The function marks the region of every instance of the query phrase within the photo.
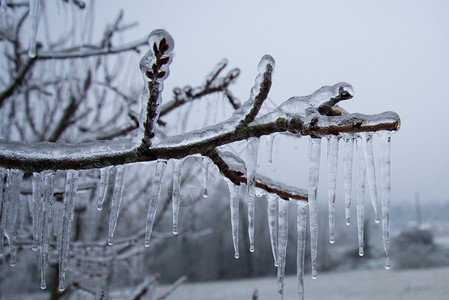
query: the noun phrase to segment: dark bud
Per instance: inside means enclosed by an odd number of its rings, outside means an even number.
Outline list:
[[[158,78],[161,78],[165,76],[166,72],[164,71],[162,71],[158,73]]]
[[[157,44],[155,42],[153,45],[153,50],[155,54],[158,52]]]
[[[158,70],[158,68],[156,64],[153,64],[152,67],[153,73],[156,74],[157,74]]]
[[[166,39],[167,38],[163,38],[163,40],[162,38],[159,44],[159,48],[162,52],[166,52],[164,51],[168,50],[168,45]]]
[[[164,57],[160,59],[160,64],[163,65],[168,63],[170,58],[168,57]]]
[[[147,70],[145,74],[149,79],[153,79],[154,77],[153,73],[151,71]]]

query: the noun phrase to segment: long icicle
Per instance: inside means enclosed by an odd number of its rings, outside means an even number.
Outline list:
[[[304,300],[304,268],[305,252],[306,242],[307,220],[307,202],[303,201],[297,201],[297,279],[299,299]]]
[[[259,143],[259,138],[252,137],[247,140],[247,159],[246,163],[247,175],[248,199],[248,231],[250,246],[250,251],[253,252],[255,251],[254,239],[255,205],[255,178],[257,166],[258,153]]]
[[[266,136],[267,138],[267,157],[268,165],[271,166],[272,164],[272,157],[273,151],[274,139],[276,134],[271,134]]]
[[[267,201],[268,203],[267,207],[267,211],[269,230],[271,244],[274,261],[274,266],[277,267],[278,265],[278,223],[279,197],[275,194],[270,193],[267,197]]]
[[[53,198],[54,191],[55,171],[49,170],[44,172],[43,186],[44,192],[43,209],[42,218],[43,226],[42,224],[41,243],[40,249],[41,273],[41,279],[40,288],[45,290],[47,286],[46,277],[46,272],[48,264],[48,252],[52,226],[52,211],[54,199]]]
[[[116,174],[114,190],[112,199],[111,204],[111,208],[109,221],[108,238],[107,242],[109,246],[113,244],[113,236],[115,231],[120,210],[123,194],[124,180],[126,169],[125,165],[117,165],[116,168]]]
[[[38,26],[39,16],[39,8],[40,0],[29,0],[29,15],[31,20],[30,25],[30,32],[29,47],[28,56],[32,58],[36,57],[36,38]]]
[[[20,170],[12,169],[7,171],[7,176],[4,199],[2,213],[2,220],[3,230],[6,237],[8,241],[10,253],[10,265],[15,267],[16,261],[15,255],[16,253],[16,237],[17,239],[16,223],[19,204],[20,189],[24,172]]]
[[[390,270],[390,259],[389,255],[390,239],[390,210],[391,188],[391,164],[390,160],[391,152],[391,132],[380,132],[381,156],[381,179],[382,201],[382,219],[383,235],[383,239],[385,254],[385,268]]]
[[[110,175],[110,172],[113,167],[109,166],[104,168],[100,169],[100,175],[99,192],[97,204],[97,209],[101,211],[103,208],[103,204],[105,200],[107,192],[109,179]]]
[[[33,173],[32,185],[33,201],[33,241],[32,250],[37,251],[40,245],[43,221],[42,222],[43,204],[43,172],[39,173]]]
[[[366,169],[365,159],[361,143],[362,143],[361,139],[356,139],[358,159],[357,164],[357,219],[358,237],[359,255],[362,256],[364,255],[364,213],[365,191]]]
[[[209,158],[205,157],[203,157],[202,160],[202,189],[203,197],[206,198],[208,197],[208,192],[207,188],[208,182],[209,162]]]
[[[179,208],[180,196],[181,180],[182,164],[182,160],[174,160],[173,182],[172,193],[172,197],[173,219],[173,234],[176,235],[178,234],[178,230]]]
[[[165,160],[157,160],[156,165],[155,172],[153,180],[151,193],[147,215],[146,220],[145,235],[145,239],[144,243],[145,247],[150,247],[150,240],[153,228],[155,216],[156,216],[161,189],[163,175],[166,167],[167,161]]]
[[[350,225],[350,210],[352,199],[352,179],[353,159],[354,137],[350,134],[345,134],[344,139],[344,154],[343,158],[344,180],[344,186],[345,208],[345,213],[346,225]]]
[[[311,138],[309,146],[309,172],[308,195],[309,208],[310,226],[311,250],[312,274],[312,278],[315,279],[317,278],[317,258],[318,236],[318,210],[317,195],[319,176],[320,161],[321,151],[321,138]]]
[[[338,153],[339,137],[331,134],[328,138],[327,158],[328,162],[328,198],[329,220],[329,241],[332,245],[335,241],[335,205],[336,197],[337,175]]]
[[[279,200],[279,212],[278,217],[279,221],[278,236],[278,264],[277,275],[278,289],[279,299],[283,300],[284,288],[285,271],[286,259],[286,254],[288,238],[288,211],[289,201],[283,200]]]
[[[380,222],[378,211],[378,204],[377,189],[375,169],[373,150],[372,139],[372,133],[361,133],[363,151],[365,156],[365,160],[367,177],[371,200],[374,211],[375,217],[375,222],[378,223]]]
[[[240,186],[236,185],[228,179],[224,178],[228,185],[230,196],[230,203],[231,225],[231,229],[232,237],[234,248],[234,255],[237,260],[239,257],[239,196]]]
[[[68,170],[66,174],[66,181],[64,202],[64,206],[62,220],[62,231],[60,239],[59,250],[59,285],[58,287],[59,291],[63,291],[65,288],[65,276],[67,268],[67,264],[70,242],[71,231],[75,205],[76,199],[76,194],[78,187],[78,178],[79,172],[75,170]]]
[[[0,167],[0,217],[2,214],[2,210],[4,199],[4,194],[3,189],[4,191],[5,182],[7,171],[6,169]],[[0,219],[0,257],[3,256],[3,246],[4,232],[3,219],[4,218]]]

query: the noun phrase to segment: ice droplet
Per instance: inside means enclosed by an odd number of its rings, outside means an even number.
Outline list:
[[[255,248],[254,244],[255,208],[255,178],[257,166],[258,153],[259,143],[259,138],[254,137],[250,137],[247,141],[247,159],[246,163],[247,175],[248,199],[248,232],[250,244],[250,251],[254,252]]]
[[[328,194],[329,224],[329,241],[332,245],[335,241],[335,207],[336,195],[337,175],[338,153],[338,149],[339,137],[335,135],[328,135],[328,147],[327,151],[328,167]]]
[[[321,150],[321,139],[317,138],[311,138],[309,145],[309,170],[308,193],[310,225],[311,250],[312,272],[312,278],[316,278],[317,270],[317,258],[318,236],[318,212],[317,193],[319,177],[320,160]]]
[[[148,210],[146,220],[145,235],[145,239],[144,243],[145,247],[150,247],[150,242],[151,234],[153,229],[154,221],[158,206],[162,183],[162,180],[166,166],[167,162],[166,160],[157,160],[156,165],[154,177],[152,187]]]
[[[357,163],[357,221],[358,235],[359,255],[362,256],[364,255],[364,214],[365,190],[366,170],[365,159],[362,147],[362,142],[360,138],[356,140],[358,158]]]
[[[182,164],[182,160],[174,160],[173,182],[172,192],[172,196],[173,218],[173,234],[176,235],[178,234],[178,224],[180,195],[181,181]]]
[[[62,231],[60,239],[59,252],[59,290],[63,292],[64,288],[65,276],[67,268],[67,262],[70,244],[71,231],[75,205],[76,199],[76,194],[78,187],[78,177],[79,173],[75,170],[68,170],[66,176],[66,180],[65,193],[63,214],[62,221]]]
[[[273,57],[271,55],[267,54],[261,58],[261,59],[258,65],[258,72],[262,74],[266,72],[267,68],[271,68],[273,72],[274,71],[275,65],[275,61]]]
[[[113,245],[113,237],[116,227],[120,210],[122,198],[123,196],[124,180],[126,169],[125,165],[117,165],[116,168],[116,173],[114,189],[113,195],[111,203],[111,208],[109,221],[108,240],[108,245]]]
[[[165,30],[163,29],[156,29],[149,34],[148,41],[148,46],[149,46],[151,50],[153,50],[155,45],[159,48],[160,45],[162,40],[165,39],[165,42],[168,46],[167,51],[166,49],[165,53],[169,53],[173,51],[175,44],[173,37]]]
[[[32,58],[36,57],[36,39],[38,26],[39,16],[40,0],[29,0],[29,14],[31,22],[30,23],[30,32],[29,47],[28,56]]]
[[[274,261],[274,266],[278,267],[278,260],[277,256],[278,248],[278,217],[279,205],[278,207],[279,197],[275,194],[269,193],[267,199],[268,204],[267,207],[267,211],[269,230],[271,244]]]
[[[297,204],[297,285],[299,297],[300,300],[304,300],[304,268],[305,252],[306,242],[307,220],[307,202],[303,201],[298,201]]]
[[[288,238],[288,211],[289,201],[283,200],[279,200],[279,212],[278,217],[279,221],[278,222],[279,226],[278,233],[278,264],[277,275],[278,289],[278,293],[281,299],[283,298],[284,290],[285,269],[286,261],[286,254]]]
[[[231,227],[232,237],[234,248],[235,254],[235,258],[239,258],[239,192],[240,186],[236,185],[228,179],[226,177],[225,180],[228,185],[230,196],[230,203],[231,223]]]

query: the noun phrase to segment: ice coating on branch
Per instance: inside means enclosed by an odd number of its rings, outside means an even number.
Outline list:
[[[307,203],[304,201],[297,201],[297,279],[299,299],[304,300],[304,266],[305,252],[306,242],[307,220]]]
[[[176,235],[178,234],[178,222],[179,210],[180,196],[181,180],[182,164],[182,160],[174,160],[173,182],[172,193],[172,197],[173,219],[173,234]]]
[[[317,276],[317,258],[318,236],[318,210],[317,195],[319,176],[320,161],[321,149],[321,139],[317,138],[311,138],[309,146],[309,169],[308,192],[309,211],[310,223],[311,254],[312,270],[312,277],[314,280]]]
[[[15,267],[16,261],[15,255],[16,253],[16,240],[17,236],[16,225],[21,185],[24,172],[20,170],[12,169],[11,170],[7,170],[7,174],[2,211],[1,222],[4,234],[8,241],[10,253],[10,265]]]
[[[256,124],[264,124],[270,122],[274,122],[281,117],[304,117],[307,115],[319,112],[326,115],[332,115],[332,107],[337,103],[342,100],[350,99],[353,94],[353,89],[351,85],[343,81],[332,86],[323,86],[310,95],[297,97],[292,97],[283,103],[271,112],[258,118],[253,122]]]
[[[162,184],[162,180],[166,166],[167,162],[166,160],[157,160],[154,174],[149,203],[146,220],[145,235],[145,239],[144,243],[145,247],[150,247],[150,241],[151,235],[153,228],[154,220],[156,215],[161,189]]]
[[[79,173],[75,170],[68,170],[66,174],[66,181],[64,201],[64,206],[62,220],[62,230],[60,239],[59,250],[59,285],[58,287],[59,291],[63,291],[65,289],[64,285],[65,281],[65,276],[67,268],[67,264],[70,242],[72,223],[74,213],[76,198],[76,194],[78,187],[78,179]]]
[[[204,86],[209,86],[216,78],[221,71],[225,68],[228,63],[228,61],[227,59],[223,59],[217,64],[211,72],[207,75],[205,79]]]
[[[101,168],[100,171],[99,194],[97,204],[97,208],[100,212],[103,208],[103,204],[107,193],[107,189],[109,180],[110,172],[112,168],[112,166],[107,166],[109,167]]]
[[[41,267],[41,281],[40,285],[41,289],[45,289],[47,285],[46,278],[46,272],[48,264],[48,256],[49,244],[51,236],[52,222],[52,213],[54,200],[53,197],[54,192],[55,172],[51,170],[43,171],[43,193],[44,197],[43,202],[43,210],[42,215],[43,221],[41,237],[40,255]]]
[[[278,231],[278,264],[277,275],[278,289],[279,299],[283,299],[284,289],[285,269],[287,248],[288,236],[288,209],[289,201],[284,200],[280,199],[279,201],[279,205],[278,222],[279,226]]]
[[[36,57],[36,38],[38,26],[39,16],[39,10],[40,0],[29,0],[29,6],[30,28],[30,32],[29,47],[28,56],[32,58]]]
[[[122,198],[123,196],[124,180],[126,169],[125,165],[117,165],[116,168],[116,174],[113,195],[111,202],[111,208],[109,221],[108,238],[108,245],[113,245],[113,237],[117,223],[118,218],[120,210]]]
[[[279,228],[278,221],[279,201],[280,201],[279,197],[275,194],[270,193],[267,197],[267,201],[268,203],[267,207],[267,211],[269,230],[271,244],[274,261],[274,266],[278,267],[278,226]]]
[[[377,189],[375,169],[373,150],[372,139],[372,133],[366,133],[364,132],[360,134],[362,139],[362,145],[363,151],[365,158],[367,178],[370,194],[372,205],[374,210],[375,218],[375,223],[379,223],[380,221],[378,213],[378,204]]]
[[[137,137],[139,141],[144,135],[145,128],[144,127],[145,123],[152,122],[153,132],[156,127],[157,120],[160,112],[162,99],[163,81],[169,76],[169,66],[173,59],[174,40],[170,34],[164,29],[158,29],[153,31],[149,34],[148,41],[149,50],[142,58],[140,62],[140,68],[145,83],[142,98],[142,102],[140,122],[140,132]],[[151,112],[152,115],[148,115],[150,109],[154,111]],[[145,142],[149,144],[149,140]]]
[[[228,185],[230,196],[230,204],[231,224],[231,228],[232,238],[235,252],[234,255],[237,260],[239,257],[239,194],[240,186],[236,185],[228,179],[226,177],[225,180]]]
[[[247,171],[248,203],[248,232],[250,243],[250,251],[253,252],[255,251],[254,241],[255,203],[255,189],[256,174],[258,154],[259,142],[259,138],[254,137],[250,137],[247,141],[247,154],[246,167]]]
[[[390,210],[391,188],[391,164],[390,160],[391,150],[391,132],[379,132],[380,139],[381,153],[380,161],[381,177],[381,184],[382,206],[382,216],[383,238],[384,247],[385,253],[385,268],[390,269],[389,249],[390,245]]]
[[[208,197],[208,189],[207,191],[208,179],[209,161],[210,160],[206,157],[203,157],[202,160],[202,187],[203,197],[206,198]]]
[[[33,173],[32,185],[33,213],[33,241],[32,250],[34,251],[38,250],[41,240],[42,227],[43,223],[42,219],[43,207],[43,193],[44,189],[43,182],[43,172],[39,173]]]
[[[346,224],[350,226],[350,208],[352,199],[352,179],[353,159],[354,137],[350,134],[344,134],[344,154],[343,159],[344,181],[344,186],[345,208],[345,212]]]
[[[363,143],[360,138],[356,140],[358,158],[357,163],[357,219],[358,237],[359,255],[362,256],[364,255],[364,216],[365,188],[366,172],[366,168],[365,159],[361,143]]]
[[[272,164],[272,162],[273,146],[274,142],[275,134],[269,134],[271,135],[267,135],[267,157],[268,165],[271,166]]]
[[[337,175],[338,153],[339,140],[339,136],[333,135],[328,135],[328,147],[327,151],[328,167],[328,196],[329,218],[329,241],[332,245],[335,241],[335,207],[336,195]]]

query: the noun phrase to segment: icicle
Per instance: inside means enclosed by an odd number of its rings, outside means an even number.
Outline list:
[[[352,192],[352,180],[353,158],[353,149],[354,139],[352,135],[346,134],[344,137],[345,144],[344,145],[344,155],[343,159],[344,175],[344,184],[345,206],[345,212],[346,224],[350,226],[350,211]]]
[[[173,182],[172,196],[173,216],[173,234],[176,235],[178,234],[178,224],[179,208],[180,194],[181,180],[182,164],[182,160],[174,160]]]
[[[113,237],[117,223],[118,218],[123,194],[124,181],[125,173],[126,169],[124,165],[117,165],[116,168],[116,174],[114,190],[112,199],[111,204],[111,208],[109,221],[108,240],[108,245],[113,245]]]
[[[150,239],[153,228],[154,219],[157,211],[160,194],[161,190],[162,180],[167,161],[165,160],[157,160],[156,167],[154,177],[152,185],[151,197],[149,202],[149,206],[146,219],[145,238],[145,247],[150,247]]]
[[[372,133],[361,133],[362,141],[363,152],[365,156],[365,160],[367,177],[371,200],[374,211],[375,217],[375,223],[379,223],[380,221],[378,213],[378,204],[377,189],[375,169],[372,142]]]
[[[112,168],[112,166],[111,166],[100,169],[100,180],[99,193],[97,205],[97,208],[100,212],[103,208],[103,203],[104,203],[107,192],[108,183],[109,181],[110,171]]]
[[[44,171],[43,188],[44,199],[43,204],[43,211],[42,216],[43,222],[42,226],[40,254],[41,268],[41,281],[40,285],[41,289],[45,289],[47,285],[46,280],[46,272],[48,264],[48,253],[49,243],[51,235],[52,215],[53,199],[54,189],[55,171],[48,170]]]
[[[7,9],[7,7],[9,0],[2,0],[1,3],[1,8],[0,6],[1,12],[5,12]]]
[[[230,204],[231,222],[231,226],[232,236],[235,253],[235,258],[239,259],[239,190],[240,186],[236,185],[228,179],[226,177],[225,180],[227,182],[230,194]]]
[[[254,240],[254,225],[255,205],[254,201],[255,199],[255,178],[257,166],[258,153],[259,143],[259,138],[254,137],[250,137],[247,141],[247,159],[246,163],[247,175],[248,199],[248,232],[250,244],[250,251],[253,252],[255,251]]]
[[[299,299],[304,300],[304,268],[305,248],[306,244],[307,216],[307,203],[304,201],[297,201],[297,279]]]
[[[16,224],[19,202],[20,191],[23,175],[23,171],[14,169],[7,171],[7,175],[5,188],[3,205],[2,212],[2,219],[1,221],[4,234],[8,241],[10,253],[10,265],[14,267],[16,263],[15,256],[16,250],[16,246],[15,242],[17,237]]]
[[[32,185],[33,193],[33,241],[32,250],[34,251],[38,250],[41,240],[41,236],[43,223],[42,219],[43,207],[43,173],[33,173]]]
[[[272,158],[273,146],[274,142],[275,134],[269,134],[271,135],[267,135],[267,157],[268,165],[271,166],[272,164]]]
[[[309,208],[310,226],[311,248],[312,273],[312,277],[314,280],[317,276],[317,257],[318,235],[318,212],[317,193],[319,177],[320,160],[321,150],[321,139],[317,138],[310,138],[309,157],[309,179],[308,196]]]
[[[289,201],[283,200],[279,200],[279,208],[278,221],[279,225],[278,232],[278,265],[277,274],[278,290],[279,298],[283,300],[284,286],[285,270],[286,258],[286,254],[288,238],[288,209]]]
[[[357,221],[358,235],[359,255],[362,256],[364,255],[364,211],[365,191],[366,169],[365,158],[363,153],[362,146],[361,147],[362,141],[358,138],[356,142],[357,146],[358,157],[357,166]]]
[[[4,195],[3,191],[4,189],[5,181],[7,170],[3,168],[0,167],[0,216],[2,215],[2,211]],[[3,223],[2,225],[3,220],[0,220],[0,256],[4,255],[3,254]]]
[[[64,285],[65,281],[65,276],[67,268],[67,263],[69,247],[70,243],[72,220],[73,220],[76,197],[76,193],[78,188],[78,171],[72,170],[68,170],[66,176],[65,196],[64,201],[64,207],[62,219],[62,230],[60,239],[59,252],[59,291],[63,291],[65,289]]]
[[[278,248],[278,214],[279,206],[278,208],[279,197],[275,194],[270,193],[267,198],[268,205],[267,206],[268,223],[269,227],[270,238],[273,255],[274,261],[274,266],[278,267],[278,258],[277,254]]]
[[[335,241],[335,209],[336,193],[337,173],[338,153],[338,149],[339,137],[331,134],[328,138],[328,151],[327,155],[328,163],[328,195],[329,217],[329,241],[332,245]]]
[[[380,132],[381,156],[380,160],[381,164],[381,180],[382,202],[382,216],[383,238],[385,254],[385,268],[390,269],[389,247],[390,243],[390,209],[391,187],[391,171],[390,167],[391,165],[390,161],[391,145],[391,132]]]
[[[30,30],[29,49],[28,56],[32,58],[36,57],[36,38],[38,26],[39,16],[39,6],[40,0],[29,0],[29,14],[31,22],[30,23]]]
[[[202,181],[203,197],[206,198],[208,197],[208,192],[207,188],[208,180],[208,176],[209,162],[208,158],[204,157],[202,159]]]

